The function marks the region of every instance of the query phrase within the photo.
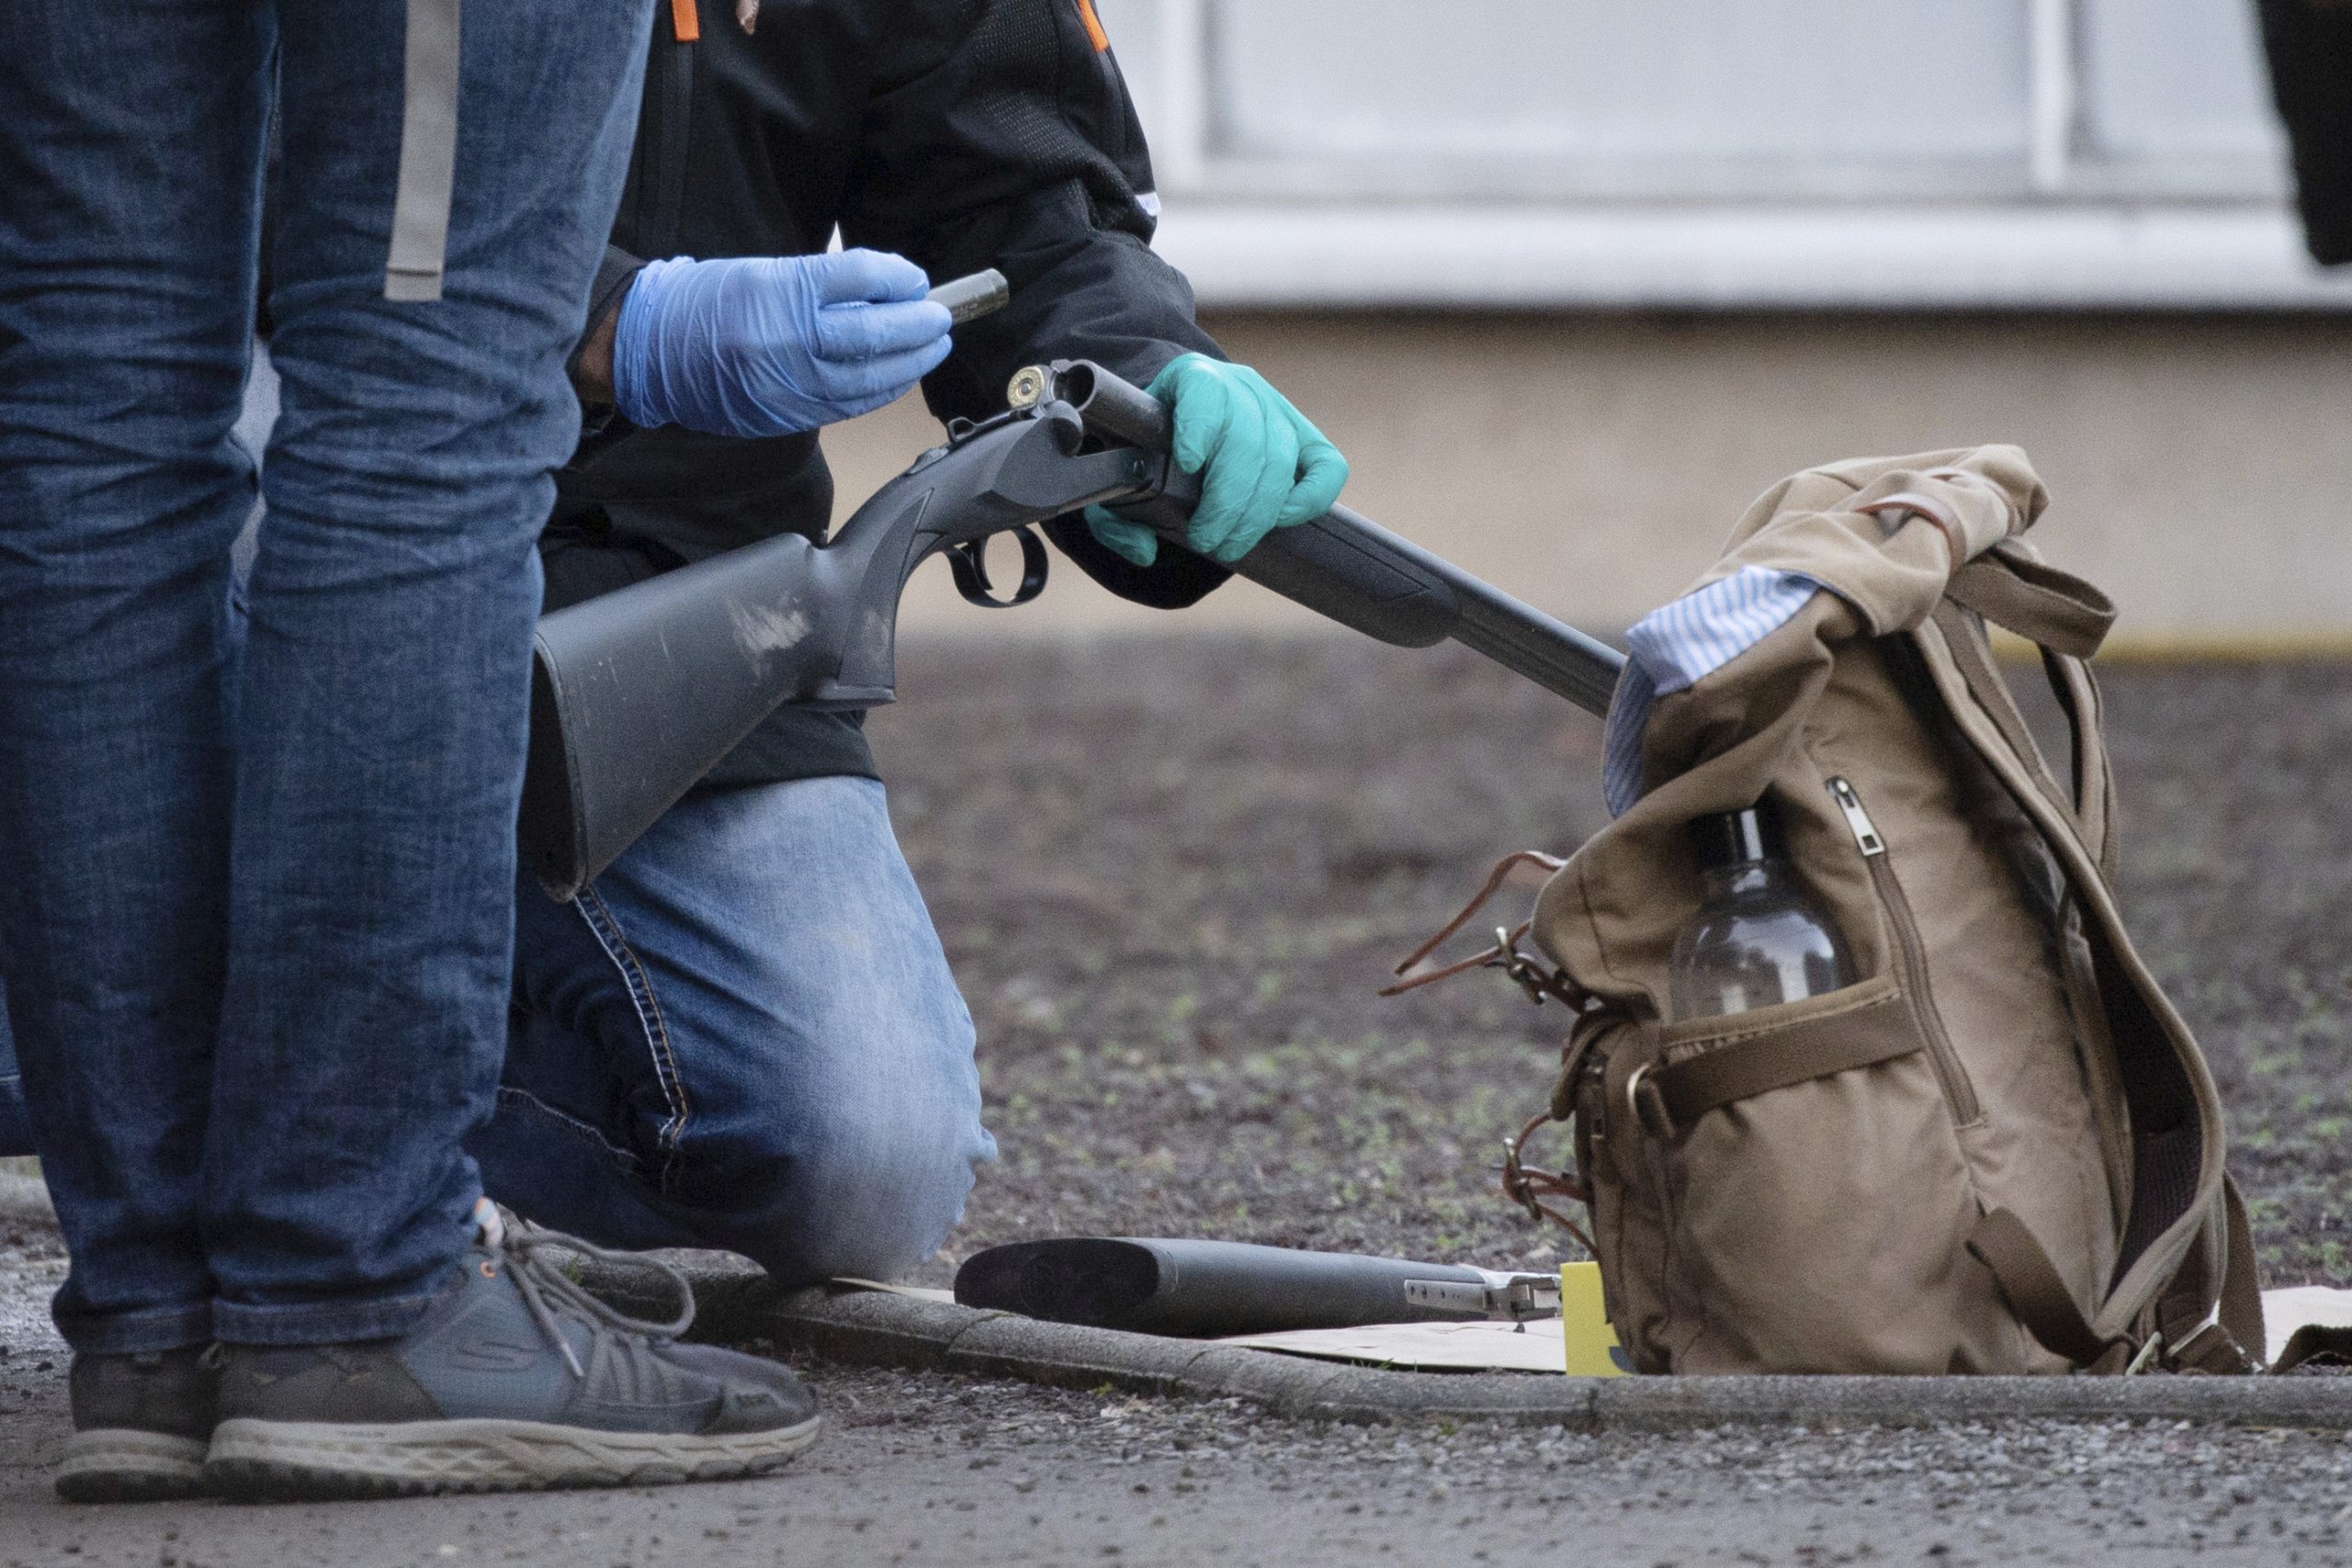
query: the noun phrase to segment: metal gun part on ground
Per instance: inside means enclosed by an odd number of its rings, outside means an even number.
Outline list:
[[[1023,604],[1044,589],[1048,556],[1034,525],[1102,503],[1178,541],[1200,488],[1170,457],[1171,421],[1163,404],[1101,367],[1081,359],[1024,368],[1012,379],[1008,411],[981,423],[955,422],[948,439],[877,491],[822,546],[790,534],[728,552],[542,617],[536,637],[529,756],[520,826],[525,862],[552,897],[573,896],[781,705],[856,710],[893,701],[896,621],[904,583],[925,558],[944,552],[964,595],[985,604]],[[1623,661],[1619,652],[1499,591],[1340,505],[1319,518],[1273,531],[1238,563],[1237,572],[1372,638],[1410,648],[1456,640],[1595,715],[1604,713]],[[1024,581],[1010,598],[994,598],[983,558],[988,539],[1004,532],[1018,538]]]

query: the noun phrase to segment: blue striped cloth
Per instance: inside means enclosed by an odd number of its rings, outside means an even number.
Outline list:
[[[1620,681],[1607,723],[1604,755],[1604,793],[1611,815],[1623,814],[1642,794],[1641,752],[1646,724],[1657,699],[1689,687],[1745,652],[1792,618],[1821,587],[1815,580],[1802,574],[1750,565],[1651,613],[1628,632],[1629,662]]]

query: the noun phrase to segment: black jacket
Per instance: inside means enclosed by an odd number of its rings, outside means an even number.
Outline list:
[[[763,0],[750,37],[736,25],[731,0],[701,0],[698,39],[680,41],[671,4],[659,4],[637,145],[589,321],[599,321],[643,258],[816,254],[838,226],[843,243],[904,254],[938,281],[994,265],[1012,283],[1011,306],[956,331],[955,353],[924,381],[926,402],[941,419],[1001,412],[1006,381],[1020,366],[1057,357],[1092,357],[1140,384],[1182,351],[1217,352],[1197,325],[1186,280],[1148,249],[1157,205],[1147,149],[1113,54],[1096,48],[1080,0]],[[821,537],[831,510],[832,482],[813,434],[746,441],[668,427],[648,431],[593,410],[590,431],[564,471],[544,547],[552,608],[662,570],[785,531]],[[786,709],[712,775],[725,784],[873,771],[856,717]],[[1102,549],[1074,518],[1050,529],[1061,547],[1115,593],[1173,608],[1196,601],[1227,575],[1202,558],[1170,548],[1147,571]]]
[[[2336,0],[2257,0],[2277,104],[2290,133],[2300,207],[2309,248],[2315,260],[2331,265],[2352,263],[2352,6]]]

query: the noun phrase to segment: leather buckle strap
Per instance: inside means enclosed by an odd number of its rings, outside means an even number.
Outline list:
[[[1525,1164],[1522,1157],[1527,1142],[1540,1126],[1555,1119],[1547,1111],[1529,1119],[1517,1136],[1502,1139],[1505,1156],[1501,1170],[1501,1188],[1504,1195],[1538,1221],[1547,1219],[1561,1226],[1596,1258],[1600,1254],[1590,1235],[1566,1214],[1542,1200],[1556,1196],[1589,1207],[1592,1201],[1592,1190],[1581,1172],[1567,1170],[1551,1171]]]
[[[1528,955],[1517,945],[1532,931],[1532,919],[1513,927],[1496,927],[1496,942],[1466,958],[1445,964],[1430,963],[1431,953],[1463,929],[1508,885],[1534,870],[1548,878],[1566,863],[1559,858],[1541,852],[1522,851],[1498,861],[1478,891],[1450,921],[1399,963],[1393,972],[1399,977],[1377,993],[1388,998],[1478,968],[1500,968],[1539,1006],[1548,997],[1580,1010],[1589,995],[1558,973]]]

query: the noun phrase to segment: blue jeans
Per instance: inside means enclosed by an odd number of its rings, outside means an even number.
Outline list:
[[[396,305],[381,298],[402,112],[401,0],[15,0],[0,55],[0,954],[29,1122],[73,1258],[54,1314],[78,1350],[153,1350],[207,1341],[310,1343],[397,1335],[420,1313],[460,1247],[480,1178],[462,1141],[489,1117],[505,1043],[514,899],[514,835],[538,586],[533,544],[578,420],[562,368],[625,172],[647,30],[647,0],[521,0],[468,7],[446,299]],[[228,593],[232,540],[252,504],[252,462],[230,439],[251,354],[266,130],[274,110],[283,132],[271,299],[283,410],[269,447],[248,636],[236,655]]]
[[[978,1164],[995,1156],[980,1121],[971,1021],[892,832],[879,783],[839,776],[727,791],[681,802],[569,905],[556,905],[530,884],[517,893],[514,1021],[495,1117],[471,1141],[489,1192],[528,1216],[613,1247],[716,1247],[747,1255],[789,1283],[842,1275],[889,1279],[933,1254],[960,1216]]]
[[[889,1279],[933,1255],[960,1216],[978,1166],[996,1154],[980,1122],[972,1024],[889,826],[882,786],[870,779],[819,778],[691,798],[671,810],[580,897],[560,907],[528,883],[518,890],[513,1027],[494,1117],[469,1140],[489,1192],[527,1216],[612,1247],[712,1247],[746,1254],[792,1283],[839,1276]],[[24,1110],[0,1032],[0,1156],[27,1150]]]

